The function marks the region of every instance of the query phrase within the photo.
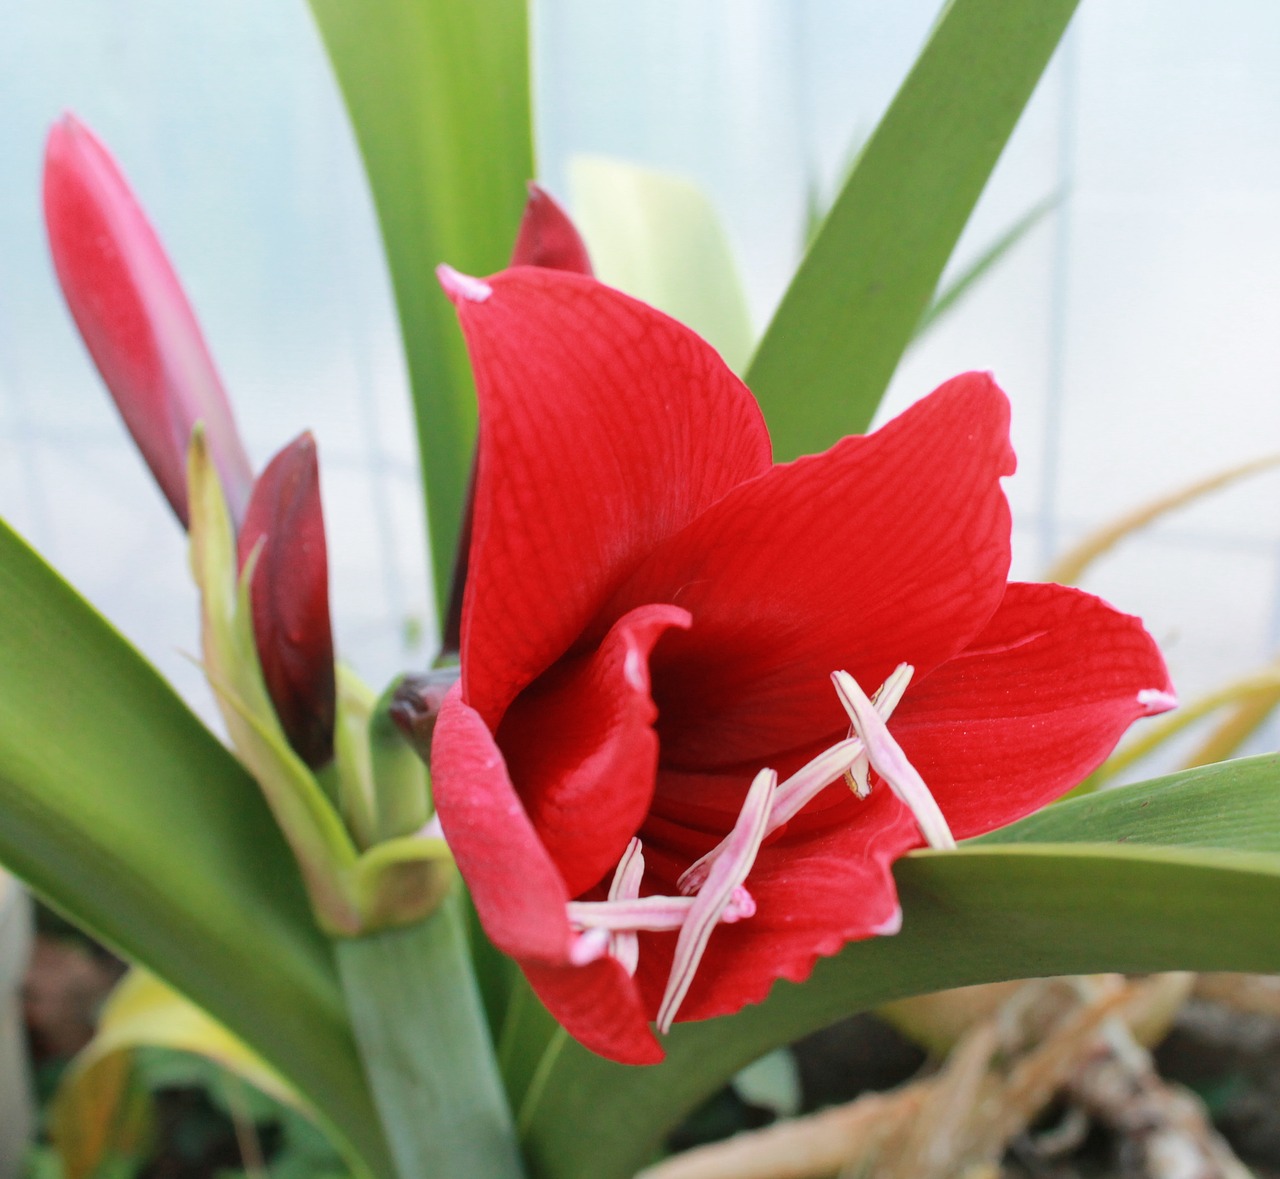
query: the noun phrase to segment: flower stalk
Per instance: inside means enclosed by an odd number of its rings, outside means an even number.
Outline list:
[[[334,942],[338,969],[359,1050],[401,1179],[521,1179],[525,1174],[469,956],[456,894],[430,917],[414,925]]]

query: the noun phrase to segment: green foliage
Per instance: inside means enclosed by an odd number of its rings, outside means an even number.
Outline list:
[[[934,294],[947,261],[1008,138],[1075,9],[1076,0],[954,0],[946,8],[927,45],[863,152],[813,243],[749,366],[746,380],[762,404],[780,461],[824,449],[840,436],[866,429]]]
[[[526,182],[533,177],[526,0],[364,0],[309,0],[347,103],[376,205],[397,302],[417,422],[438,607],[445,608],[475,434],[475,401],[471,373],[453,310],[438,288],[433,271],[443,261],[469,274],[488,274],[506,265],[523,209]]]
[[[11,531],[0,527],[0,761],[0,858],[46,899],[100,939],[192,998],[256,1050],[310,1101],[379,1174],[388,1171],[384,1146],[355,1050],[327,942],[314,925],[294,862],[254,782],[146,662]]]

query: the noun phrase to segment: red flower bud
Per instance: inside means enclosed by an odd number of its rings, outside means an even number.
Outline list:
[[[76,325],[127,426],[160,487],[185,527],[187,523],[186,453],[193,425],[202,420],[233,518],[242,519],[253,476],[225,394],[197,322],[165,251],[110,153],[86,127],[69,114],[51,128],[46,147],[43,197],[46,223],[55,270]]]
[[[316,445],[310,433],[303,434],[273,457],[253,487],[238,541],[238,564],[242,568],[258,548],[250,589],[254,633],[264,679],[282,727],[294,749],[311,768],[319,768],[332,759],[336,705],[333,641],[329,613],[327,552],[320,496]]]

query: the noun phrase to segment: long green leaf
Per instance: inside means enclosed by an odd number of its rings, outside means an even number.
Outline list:
[[[305,1096],[378,1175],[389,1173],[386,1151],[355,1050],[328,943],[314,925],[294,862],[252,780],[148,664],[11,531],[0,526],[0,858],[57,908],[196,1002],[258,1052]]]
[[[1187,848],[1215,848],[1280,854],[1280,754],[1265,755],[1203,766],[1162,777],[1065,801],[973,842],[978,843],[1126,842]]]
[[[506,265],[524,205],[526,182],[534,176],[530,106],[526,0],[309,0],[351,115],[376,205],[397,302],[416,415],[438,606],[444,610],[475,434],[475,401],[469,366],[453,311],[435,283],[434,268],[443,261],[471,274],[488,274]]]
[[[777,984],[767,1001],[729,1018],[678,1026],[666,1040],[667,1061],[651,1069],[628,1069],[605,1062],[566,1038],[554,1040],[542,1076],[529,1086],[520,1120],[536,1171],[547,1179],[622,1179],[645,1163],[667,1129],[750,1060],[853,1011],[931,990],[1003,979],[1107,970],[1148,971],[1171,969],[1280,970],[1280,942],[1275,923],[1280,887],[1280,758],[1268,757],[1203,769],[1076,800],[948,853],[917,853],[895,868],[906,918],[900,935],[848,945],[838,956],[820,961],[807,985]]]
[[[749,368],[747,382],[761,401],[779,460],[826,448],[842,435],[867,428],[900,359],[915,332],[968,217],[1076,6],[1076,0],[951,0],[917,62],[864,151],[791,284]]]

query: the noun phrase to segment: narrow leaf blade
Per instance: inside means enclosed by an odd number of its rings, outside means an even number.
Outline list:
[[[747,381],[763,406],[779,461],[824,449],[844,434],[866,429],[939,281],[948,258],[1008,138],[1075,9],[1077,0],[954,0],[946,8],[925,49],[865,149],[788,290],[748,370]]]
[[[444,261],[469,274],[485,275],[504,267],[515,239],[525,201],[526,183],[534,174],[529,96],[528,32],[525,0],[376,0],[354,5],[347,0],[311,0],[311,7],[343,91],[371,185],[396,296],[414,403],[426,494],[437,603],[443,611],[461,518],[475,432],[475,401],[469,366],[452,310],[435,283],[435,267]]]
[[[146,662],[11,531],[0,526],[0,765],[0,858],[51,903],[107,943],[187,995],[254,1048],[336,1125],[376,1174],[387,1174],[385,1148],[355,1051],[328,944],[314,925],[294,863],[253,781]]]

